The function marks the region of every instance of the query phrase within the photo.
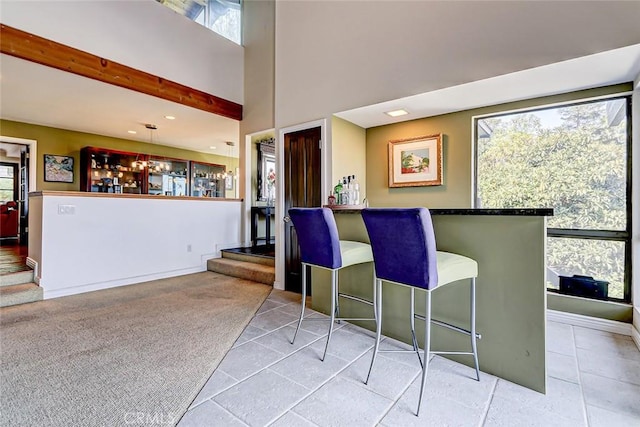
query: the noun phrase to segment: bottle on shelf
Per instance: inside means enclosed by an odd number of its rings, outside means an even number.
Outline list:
[[[336,204],[341,205],[342,203],[341,195],[342,193],[342,189],[343,189],[341,180],[338,180],[338,184],[334,187],[334,192],[336,200]]]
[[[350,203],[349,198],[349,194],[348,190],[346,177],[343,177],[343,179],[340,199],[341,201],[340,205],[349,205]]]
[[[358,205],[360,204],[360,185],[358,180],[357,180],[355,175],[352,175],[352,182],[351,180],[353,191],[353,204]]]

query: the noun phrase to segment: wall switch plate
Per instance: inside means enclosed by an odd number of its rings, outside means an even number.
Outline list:
[[[58,214],[61,215],[74,215],[75,213],[75,205],[58,205]]]
[[[187,252],[191,252],[192,250],[192,246],[193,245],[189,244],[187,246]]]

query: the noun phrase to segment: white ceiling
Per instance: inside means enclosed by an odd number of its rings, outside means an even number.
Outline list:
[[[421,94],[340,112],[337,116],[366,128],[471,109],[486,106],[597,87],[633,81],[640,75],[640,43],[622,48],[491,78],[437,90]],[[384,113],[403,108],[411,114],[393,118]]]
[[[184,148],[196,151],[227,156],[238,157],[239,122],[210,113],[87,78],[2,54],[0,58],[0,116],[4,119],[108,136],[145,142],[153,139],[153,143]],[[151,131],[145,128],[145,124],[157,125],[157,130]],[[175,120],[165,120],[164,115],[176,116]],[[226,145],[227,140],[233,142],[233,147]],[[137,131],[135,135],[129,134],[128,130]]]

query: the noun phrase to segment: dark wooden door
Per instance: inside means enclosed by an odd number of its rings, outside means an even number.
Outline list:
[[[285,217],[290,207],[318,207],[322,205],[321,188],[321,128],[317,127],[285,134],[284,139],[284,196]],[[301,293],[301,268],[298,244],[295,229],[290,221],[285,223],[285,290]],[[310,275],[308,275],[308,284],[310,284]]]

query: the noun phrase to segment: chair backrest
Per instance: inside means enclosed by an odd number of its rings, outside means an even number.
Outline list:
[[[332,211],[327,208],[291,208],[288,212],[291,220],[295,228],[300,249],[301,262],[321,266],[327,268],[340,268],[342,264],[338,232],[334,217]]]
[[[426,289],[434,289],[438,284],[436,242],[430,214],[426,208],[367,208],[362,211],[362,216],[370,239],[374,260],[376,277],[381,279],[405,284]]]

